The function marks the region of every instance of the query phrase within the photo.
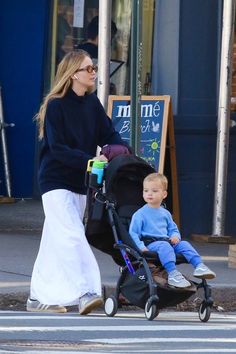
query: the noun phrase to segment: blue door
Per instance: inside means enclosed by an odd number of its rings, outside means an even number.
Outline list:
[[[15,127],[6,129],[6,133],[9,163],[11,177],[12,193],[12,197],[32,197],[33,192],[36,130],[35,124],[33,118],[39,108],[42,97],[45,49],[47,42],[48,24],[50,1],[45,0],[35,1],[29,0],[13,1],[4,0],[0,2],[0,41],[1,45],[0,66],[0,84],[2,88],[2,99],[5,123],[13,122]],[[5,180],[2,157],[2,150],[0,150],[0,195],[6,195]]]

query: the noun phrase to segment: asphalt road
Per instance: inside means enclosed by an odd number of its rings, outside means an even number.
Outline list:
[[[108,318],[101,312],[86,316],[80,316],[74,313],[69,313],[61,315],[35,314],[23,312],[0,312],[0,354],[7,353],[44,354],[48,353],[53,354],[66,353],[115,354],[176,353],[236,353],[236,313],[213,313],[208,323],[201,323],[196,312],[162,312],[154,321],[147,321],[142,311],[133,311],[131,312],[122,312],[112,318]]]

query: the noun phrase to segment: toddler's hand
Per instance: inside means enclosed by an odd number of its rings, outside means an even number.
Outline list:
[[[176,236],[172,236],[170,239],[171,244],[174,245],[178,244],[180,241],[180,239]]]
[[[146,247],[145,247],[141,249],[142,252],[146,252],[150,250]]]

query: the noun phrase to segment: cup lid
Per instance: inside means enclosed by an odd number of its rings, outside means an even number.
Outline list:
[[[93,167],[99,168],[103,169],[106,163],[105,161],[101,161],[95,160],[93,163]]]

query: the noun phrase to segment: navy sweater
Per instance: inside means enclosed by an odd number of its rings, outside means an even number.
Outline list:
[[[42,147],[39,160],[39,182],[40,190],[42,194],[55,189],[66,189],[81,194],[86,194],[85,175],[88,160],[94,157],[96,154],[97,145],[102,146],[106,144],[124,144],[121,139],[119,133],[114,130],[111,120],[106,114],[99,100],[95,94],[91,94],[83,96],[77,96],[73,90],[69,89],[66,95],[62,98],[54,98],[48,104],[45,117],[44,137],[42,143]]]

